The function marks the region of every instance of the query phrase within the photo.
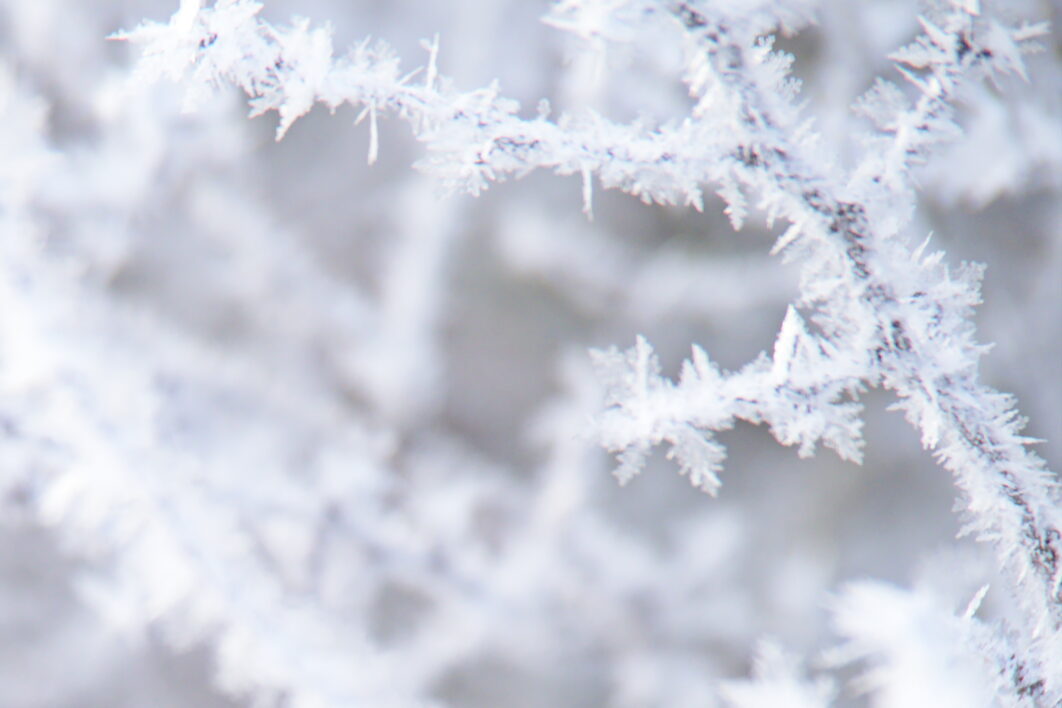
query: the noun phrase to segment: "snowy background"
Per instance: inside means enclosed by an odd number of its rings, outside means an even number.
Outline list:
[[[410,166],[425,155],[403,121],[380,116],[378,162],[367,166],[371,127],[351,108],[313,110],[276,143],[274,115],[247,120],[245,96],[228,86],[184,112],[185,89],[166,82],[129,88],[137,50],[106,35],[173,14],[177,1],[2,0],[0,9],[0,177],[5,221],[0,322],[0,492],[0,704],[24,707],[223,706],[296,697],[302,682],[319,682],[323,696],[347,673],[364,672],[456,706],[712,706],[718,681],[746,677],[757,640],[769,636],[819,669],[823,652],[838,644],[827,613],[829,595],[848,579],[871,578],[932,590],[959,611],[995,573],[992,553],[956,535],[955,487],[882,391],[866,392],[864,464],[844,462],[828,450],[802,460],[763,429],[743,424],[719,436],[729,449],[718,499],[694,489],[660,453],[623,488],[608,474],[615,462],[585,432],[601,401],[587,351],[649,339],[672,377],[694,342],[732,369],[769,350],[798,284],[795,269],[766,254],[780,231],[756,215],[736,234],[713,195],[703,210],[650,205],[619,192],[595,190],[592,222],[583,214],[582,180],[539,173],[493,186],[482,196],[450,195]],[[953,266],[967,259],[987,264],[977,322],[980,339],[997,345],[981,362],[984,382],[1015,395],[1050,469],[1062,460],[1062,40],[1053,28],[1044,52],[1027,57],[1028,84],[1013,76],[968,92],[957,116],[966,133],[919,171],[920,199],[911,232],[929,234]],[[428,60],[424,40],[439,36],[438,69],[464,91],[497,82],[531,117],[542,97],[558,112],[592,108],[617,121],[681,119],[690,109],[678,48],[632,34],[624,44],[586,41],[540,21],[550,4],[539,0],[267,0],[262,17],[283,25],[295,14],[332,25],[337,49],[371,36],[388,41],[409,69]],[[879,76],[896,77],[886,55],[917,35],[920,2],[822,0],[817,24],[779,42],[794,55],[807,109],[840,161],[851,160],[865,125],[848,107]],[[1010,2],[1015,17],[1062,22],[1057,3]],[[989,619],[1009,612],[993,585],[980,612]],[[362,644],[380,647],[391,664],[362,664]],[[842,702],[864,700],[842,688]]]

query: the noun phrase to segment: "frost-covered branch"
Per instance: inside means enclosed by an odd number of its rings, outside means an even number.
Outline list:
[[[680,382],[676,386],[660,376],[660,366],[648,343],[640,338],[635,348],[625,354],[613,351],[595,353],[596,363],[608,391],[607,410],[598,418],[598,435],[604,447],[621,453],[617,476],[624,483],[640,471],[651,446],[667,441],[670,446],[669,457],[675,459],[694,485],[714,495],[721,484],[717,475],[726,452],[722,445],[710,438],[711,431],[729,429],[737,419],[769,425],[776,438],[784,445],[798,445],[801,457],[811,456],[818,442],[836,450],[843,459],[860,461],[862,448],[860,406],[850,399],[860,385],[857,377],[844,378],[840,353],[831,349],[826,341],[811,334],[794,308],[789,308],[771,358],[762,356],[737,373],[723,374],[699,347],[694,347],[692,359],[684,363]]]
[[[719,371],[698,348],[676,385],[661,378],[650,347],[641,339],[630,354],[607,353],[598,356],[610,386],[609,410],[599,418],[601,441],[621,457],[621,479],[635,474],[651,447],[664,441],[695,484],[714,493],[724,449],[710,435],[740,419],[768,424],[777,438],[807,454],[820,442],[855,460],[861,447],[856,392],[868,385],[894,390],[907,417],[954,476],[962,493],[966,528],[995,547],[1024,614],[1014,655],[996,663],[1016,696],[1032,702],[1055,702],[1062,696],[1062,529],[1057,481],[1028,447],[1011,399],[980,383],[971,311],[979,301],[977,267],[948,271],[939,255],[909,246],[908,222],[914,206],[912,173],[940,143],[957,135],[951,107],[961,86],[987,75],[1024,74],[1021,53],[1041,26],[1007,27],[973,2],[952,2],[921,19],[922,35],[892,57],[917,97],[913,104],[892,84],[878,83],[857,107],[879,127],[855,169],[849,172],[824,160],[821,142],[795,103],[797,86],[788,74],[791,58],[774,50],[771,35],[811,21],[805,3],[751,3],[738,7],[704,1],[636,0],[599,5],[572,0],[555,4],[551,23],[595,40],[623,34],[634,23],[684,42],[687,58],[686,82],[695,101],[691,115],[680,123],[622,125],[590,112],[551,121],[545,104],[534,119],[521,118],[518,104],[501,97],[498,87],[460,93],[436,69],[437,42],[423,71],[403,74],[387,45],[363,43],[335,58],[327,29],[312,29],[306,20],[282,29],[258,19],[259,4],[245,0],[222,0],[204,9],[198,0],[186,0],[169,24],[147,24],[121,36],[143,46],[142,73],[187,81],[192,102],[216,84],[233,83],[251,96],[252,113],[279,112],[278,139],[318,101],[333,109],[348,103],[370,120],[370,163],[378,156],[377,117],[387,112],[406,119],[429,151],[423,167],[449,185],[477,194],[491,182],[540,168],[582,176],[586,210],[590,209],[593,178],[649,201],[702,207],[704,188],[717,188],[736,227],[745,220],[750,196],[768,217],[789,223],[774,250],[804,264],[800,300],[811,326],[790,308],[771,358],[763,357],[732,375]]]
[[[907,186],[910,167],[934,143],[954,133],[947,104],[966,72],[1021,71],[1018,42],[1042,32],[1042,27],[1010,31],[958,9],[948,12],[939,26],[923,19],[924,35],[895,58],[927,76],[918,77],[903,69],[922,94],[913,107],[895,113],[887,125],[894,134],[884,150],[873,142],[867,158],[847,184],[838,173],[823,168],[791,105],[779,101],[777,63],[758,53],[751,30],[702,12],[692,3],[674,3],[671,7],[704,52],[700,78],[692,84],[703,112],[731,105],[749,134],[733,151],[747,158],[734,166],[737,180],[758,192],[768,213],[782,215],[792,224],[776,248],[805,260],[804,303],[816,309],[815,320],[826,340],[842,351],[864,356],[862,380],[896,390],[909,420],[920,428],[925,446],[932,447],[956,478],[965,498],[968,529],[993,542],[1016,587],[1027,618],[1023,632],[1043,677],[1019,687],[1030,692],[1058,693],[1050,667],[1062,665],[1062,569],[1057,484],[1040,459],[1028,450],[1011,400],[978,382],[977,359],[983,348],[975,344],[968,313],[978,301],[975,273],[963,273],[954,281],[936,257],[910,251],[898,236],[911,207]],[[873,101],[886,91],[879,88],[870,95]]]
[[[139,70],[144,79],[189,79],[188,104],[193,107],[214,86],[233,83],[251,96],[252,116],[275,110],[279,114],[278,139],[318,101],[333,109],[348,103],[370,120],[370,163],[378,155],[376,120],[381,113],[393,113],[409,121],[430,152],[421,166],[450,186],[478,195],[490,182],[542,168],[583,176],[588,210],[591,176],[596,176],[606,188],[618,188],[652,202],[702,206],[702,186],[725,179],[729,139],[701,120],[687,120],[675,125],[620,125],[592,112],[548,121],[549,105],[540,105],[538,119],[526,120],[518,116],[519,103],[500,96],[498,86],[460,93],[436,69],[437,44],[429,45],[430,59],[426,68],[403,73],[392,50],[384,42],[361,43],[344,55],[334,57],[328,28],[312,28],[305,19],[288,28],[278,28],[256,17],[262,5],[252,0],[222,0],[201,10],[199,0],[186,0],[168,24],[150,23],[114,36],[144,46]],[[639,12],[658,25],[667,18],[664,10],[647,3]]]

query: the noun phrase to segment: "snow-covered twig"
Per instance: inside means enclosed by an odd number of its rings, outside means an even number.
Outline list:
[[[891,84],[878,84],[859,105],[881,130],[851,174],[825,161],[814,131],[795,104],[796,86],[788,75],[789,58],[773,49],[770,33],[809,21],[805,4],[752,3],[741,9],[705,1],[643,0],[610,3],[606,15],[619,27],[636,21],[683,38],[689,55],[686,79],[696,103],[691,116],[676,125],[617,124],[591,112],[550,121],[545,106],[533,120],[519,118],[517,103],[501,98],[497,86],[461,94],[437,74],[434,44],[425,77],[403,73],[384,44],[362,44],[343,57],[333,58],[329,33],[304,21],[279,29],[255,17],[261,6],[247,0],[221,0],[207,9],[187,0],[169,24],[148,24],[120,36],[144,46],[144,74],[191,80],[191,99],[214,83],[234,83],[252,97],[253,112],[278,111],[278,139],[318,100],[332,108],[352,103],[370,123],[370,162],[378,155],[376,120],[387,112],[406,118],[430,151],[424,167],[450,185],[477,194],[490,182],[539,168],[582,177],[588,212],[592,178],[650,201],[701,206],[704,186],[715,184],[736,227],[742,225],[751,193],[768,217],[790,223],[774,250],[804,263],[801,306],[810,311],[810,328],[790,309],[771,360],[764,358],[735,375],[723,375],[697,353],[677,386],[660,379],[647,344],[640,342],[631,355],[602,354],[612,386],[611,407],[601,419],[602,442],[621,453],[623,476],[634,474],[649,447],[666,440],[697,485],[714,491],[722,449],[707,436],[739,419],[769,422],[777,437],[808,452],[821,440],[852,459],[859,454],[859,427],[851,397],[863,386],[884,386],[899,395],[899,406],[958,482],[968,529],[993,544],[1023,612],[1018,658],[1002,667],[1016,694],[1038,703],[1062,698],[1062,552],[1057,481],[1028,447],[1011,399],[981,384],[970,309],[978,303],[979,270],[969,265],[951,273],[940,256],[911,246],[905,230],[914,204],[911,173],[938,143],[956,135],[950,106],[963,83],[994,72],[1023,75],[1022,46],[1044,30],[1039,26],[1007,27],[973,2],[952,2],[922,21],[922,35],[892,57],[918,96],[911,106]],[[579,19],[590,3],[558,2],[553,23],[580,31],[595,31]]]
[[[923,441],[955,476],[963,495],[968,530],[994,545],[1026,614],[1023,634],[1033,667],[1023,667],[1012,677],[1020,692],[1057,697],[1062,688],[1051,667],[1062,666],[1062,543],[1056,479],[1028,448],[1011,399],[979,383],[977,361],[984,348],[974,342],[969,310],[978,302],[976,269],[965,268],[956,279],[940,264],[941,254],[926,256],[908,247],[900,234],[913,203],[909,172],[934,144],[955,133],[948,104],[965,75],[1001,71],[1022,72],[1019,43],[1044,31],[1040,26],[1007,30],[998,22],[954,8],[936,22],[922,19],[924,34],[894,57],[921,93],[914,107],[898,108],[895,91],[877,87],[865,102],[883,104],[882,94],[890,95],[887,134],[873,144],[851,180],[824,167],[814,152],[814,143],[790,103],[779,100],[777,62],[756,39],[756,30],[700,9],[700,3],[670,3],[670,8],[704,53],[698,78],[692,84],[703,112],[731,105],[736,113],[729,118],[747,134],[732,147],[735,180],[759,193],[766,212],[783,216],[792,224],[775,247],[805,261],[803,303],[812,308],[824,341],[843,352],[840,382],[853,375],[851,358],[863,356],[860,380],[895,390],[908,419],[920,428]]]

